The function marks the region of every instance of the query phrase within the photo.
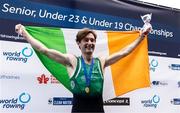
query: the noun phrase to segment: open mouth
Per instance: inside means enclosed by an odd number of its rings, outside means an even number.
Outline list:
[[[94,45],[85,45],[85,49],[87,49],[91,51],[95,50],[94,49]]]

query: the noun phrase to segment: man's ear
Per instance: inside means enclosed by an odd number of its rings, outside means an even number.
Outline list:
[[[77,44],[80,50],[80,45],[79,47],[80,42],[78,41],[76,41]]]
[[[78,46],[80,42],[78,41],[76,41],[76,42]]]

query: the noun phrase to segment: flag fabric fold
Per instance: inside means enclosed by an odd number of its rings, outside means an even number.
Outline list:
[[[133,52],[126,57],[122,59],[116,63],[110,66],[105,73],[104,78],[104,87],[103,96],[105,100],[108,99],[123,95],[124,94],[136,89],[150,86],[149,68],[148,55],[147,36],[137,47]],[[63,53],[71,53],[76,55],[80,55],[79,49],[75,42],[75,36],[79,29],[69,29],[50,27],[42,27],[30,26],[26,26],[26,29],[30,35],[31,35],[36,39],[43,43],[43,44],[49,48],[54,49]],[[122,32],[120,31],[96,31],[98,37],[96,49],[94,54],[103,55],[110,55],[121,50],[124,47],[131,43],[139,36],[139,32],[135,31]],[[41,53],[35,50],[38,57],[42,63],[51,74],[66,88],[71,91],[70,80],[67,71],[66,67],[50,59]]]

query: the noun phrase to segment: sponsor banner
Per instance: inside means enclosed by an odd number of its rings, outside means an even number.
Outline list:
[[[180,59],[176,58],[168,58],[156,56],[149,56],[149,60],[150,72],[152,78],[154,79],[169,80],[177,80],[178,77],[179,79],[180,69],[179,71],[180,63]]]
[[[111,7],[108,12],[102,10],[102,12],[98,11],[95,14],[91,7],[87,7],[88,9],[84,10],[80,4],[79,9],[76,7],[66,5],[60,6],[51,5],[47,4],[42,4],[30,1],[18,0],[14,1],[8,0],[1,0],[0,11],[0,18],[4,21],[8,22],[2,22],[2,26],[5,26],[5,29],[2,29],[0,36],[0,40],[10,40],[24,42],[22,38],[15,35],[11,33],[7,33],[9,26],[16,25],[14,23],[20,23],[20,21],[27,24],[32,23],[37,25],[40,24],[51,26],[55,26],[69,28],[79,28],[88,27],[94,29],[104,30],[125,31],[140,30],[143,24],[143,23],[140,17],[142,15],[149,12],[144,12],[145,7],[146,6],[139,6],[141,10],[135,8],[130,11],[131,7],[127,7],[130,9],[122,8],[120,3],[125,3],[119,1],[119,7],[116,9],[112,8],[117,6],[106,6]],[[149,9],[153,16],[152,23],[154,29],[150,32],[149,39],[149,53],[150,55],[166,57],[171,57],[180,58],[179,48],[178,50],[180,41],[178,37],[179,35],[178,28],[179,30],[178,23],[178,19],[175,18],[180,14],[174,10],[174,14],[169,17],[165,16],[171,14],[171,11],[163,9],[160,11],[165,11],[161,15],[161,19],[163,15],[168,21],[164,22],[164,20],[158,21],[159,14],[159,10],[154,10]],[[127,11],[122,11],[122,15],[113,15],[114,12],[118,12],[122,10],[126,10]],[[6,19],[10,19],[15,22],[12,24],[7,25],[10,21]],[[59,5],[60,4],[65,2],[58,1]],[[126,12],[133,14],[128,16]],[[104,1],[103,2],[105,4],[110,2]],[[100,4],[96,4],[102,7],[105,7]],[[110,1],[114,4],[116,2]],[[89,4],[95,4],[90,2]],[[80,1],[76,1],[77,3]],[[134,15],[133,11],[134,9]]]

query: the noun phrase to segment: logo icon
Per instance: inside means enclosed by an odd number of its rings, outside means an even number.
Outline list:
[[[22,49],[22,55],[26,57],[31,57],[33,55],[33,51],[30,47],[28,50],[28,47],[26,47]]]
[[[51,97],[48,101],[48,104],[52,104],[53,101]]]
[[[160,99],[160,97],[156,95],[154,95],[152,99],[154,103],[159,103]]]
[[[157,67],[159,65],[157,60],[153,59],[152,59],[150,63],[150,71],[151,69],[154,73],[155,71],[155,70]]]
[[[29,94],[24,92],[25,93],[22,93],[19,97],[19,101],[22,103],[28,103],[30,101],[31,97]]]
[[[46,74],[42,74],[39,78],[38,76],[37,79],[39,82],[39,84],[44,84],[42,83],[46,84],[47,84],[47,83],[49,80],[49,78],[44,75]]]
[[[159,85],[160,83],[160,81],[152,81],[152,84],[155,85]]]
[[[143,100],[140,102],[142,103],[144,107],[150,107],[157,108],[157,106],[160,101],[160,97],[157,95],[155,95],[151,98],[153,99]]]

